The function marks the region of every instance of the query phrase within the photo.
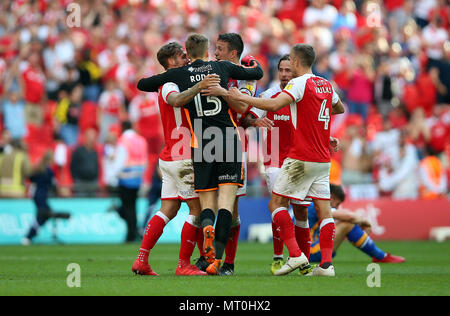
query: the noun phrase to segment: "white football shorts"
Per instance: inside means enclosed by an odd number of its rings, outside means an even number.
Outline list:
[[[272,192],[277,178],[281,170],[281,168],[275,167],[268,167],[270,168],[266,168],[265,173],[266,182],[268,189],[269,192]],[[306,198],[305,201],[298,201],[293,199],[292,198],[290,202],[293,204],[304,206],[309,206],[312,202],[311,198]]]
[[[170,199],[177,199],[186,200],[198,198],[197,194],[194,190],[194,175],[192,159],[188,159],[175,161],[166,161],[159,159],[159,165],[162,175],[162,179],[161,200]]]
[[[316,199],[329,200],[330,198],[329,175],[331,163],[322,163],[302,161],[290,158],[286,158],[276,179],[273,188],[273,193],[285,197],[290,198],[292,203],[298,204],[309,199]]]

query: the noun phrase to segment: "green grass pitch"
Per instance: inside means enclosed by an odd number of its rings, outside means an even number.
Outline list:
[[[201,277],[174,276],[178,255],[179,245],[171,244],[159,244],[153,250],[150,258],[152,266],[160,275],[159,277],[146,277],[132,275],[131,266],[137,255],[139,244],[115,245],[37,245],[28,247],[16,246],[0,246],[0,295],[137,295],[160,296],[274,296],[337,295],[450,295],[450,243],[424,242],[380,242],[376,243],[384,250],[406,257],[406,264],[381,264],[380,287],[368,287],[367,280],[370,273],[367,269],[370,259],[347,242],[343,244],[334,260],[337,276],[333,278],[303,277],[299,276],[296,271],[287,276],[275,277],[270,274],[269,267],[271,262],[272,244],[239,243],[235,275],[230,277],[205,276]],[[71,263],[77,263],[80,267],[80,287],[68,287],[66,281],[70,273],[66,267]],[[199,254],[196,248],[194,256]]]

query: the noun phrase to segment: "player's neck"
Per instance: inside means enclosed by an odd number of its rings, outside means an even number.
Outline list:
[[[306,74],[313,74],[313,73],[311,68],[302,68],[297,70],[298,77],[300,77]]]
[[[191,60],[191,63],[193,63],[199,60],[202,61],[206,62],[210,60],[209,59],[206,55],[205,57],[201,57],[197,58]]]

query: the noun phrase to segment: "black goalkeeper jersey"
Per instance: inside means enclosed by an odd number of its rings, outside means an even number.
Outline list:
[[[241,80],[257,80],[261,79],[263,75],[263,71],[261,67],[255,63],[255,67],[246,68],[227,61],[207,61],[197,60],[190,64],[182,67],[170,69],[161,74],[142,79],[138,83],[138,89],[143,91],[152,92],[156,92],[160,86],[168,82],[172,82],[178,85],[181,92],[192,87],[199,82],[209,74],[216,74],[220,76],[220,85],[227,90],[227,85],[230,78]],[[193,100],[183,107],[188,110],[188,119],[195,134],[198,139],[202,139],[203,132],[209,127],[215,127],[221,129],[224,133],[227,128],[235,128],[236,126],[233,120],[227,103],[222,97],[210,96],[202,96],[198,93]],[[201,126],[201,130],[197,129]]]

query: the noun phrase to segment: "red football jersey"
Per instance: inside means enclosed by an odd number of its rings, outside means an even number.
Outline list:
[[[230,79],[227,88],[230,89],[234,87],[238,88],[242,93],[247,94],[253,97],[256,95],[257,85],[255,80],[250,81]],[[235,111],[230,107],[231,115],[232,113],[232,118],[237,127],[241,126],[241,122],[244,117],[245,116]],[[246,152],[248,146],[246,136],[243,129],[238,129],[244,152]]]
[[[177,85],[173,83],[167,83],[160,87],[158,94],[158,100],[164,136],[165,145],[160,155],[160,159],[166,161],[171,161],[182,160],[191,158],[191,149],[190,145],[191,135],[185,112],[182,107],[175,108],[167,103],[167,99],[170,94],[174,92],[179,92],[179,89]]]
[[[290,107],[287,106],[275,112],[269,112],[254,108],[250,112],[258,117],[266,117],[274,122],[273,130],[266,129],[267,133],[263,139],[266,150],[263,150],[264,156],[264,165],[267,167],[275,167],[280,168],[287,157],[291,148],[294,129],[291,120],[291,114]],[[282,91],[279,85],[263,92],[259,97],[264,98],[276,98]],[[277,148],[272,148],[272,144],[277,145]],[[276,130],[276,134],[274,134]]]
[[[330,82],[313,74],[306,74],[293,79],[288,83],[283,92],[288,94],[292,99],[294,103],[291,103],[291,118],[294,129],[294,138],[293,145],[288,155],[289,158],[305,161],[314,162],[330,162],[329,139],[330,141],[330,122],[332,110],[332,105],[337,103],[339,99]]]
[[[161,132],[160,123],[160,119],[158,103],[158,95],[148,93],[144,95],[140,94],[133,98],[129,105],[129,116],[132,121],[137,123],[137,128],[139,133],[147,139],[160,137]]]
[[[38,69],[33,68],[29,67],[22,73],[22,77],[24,82],[24,97],[27,102],[34,103],[39,103],[43,100],[45,93],[45,77],[43,72]]]

